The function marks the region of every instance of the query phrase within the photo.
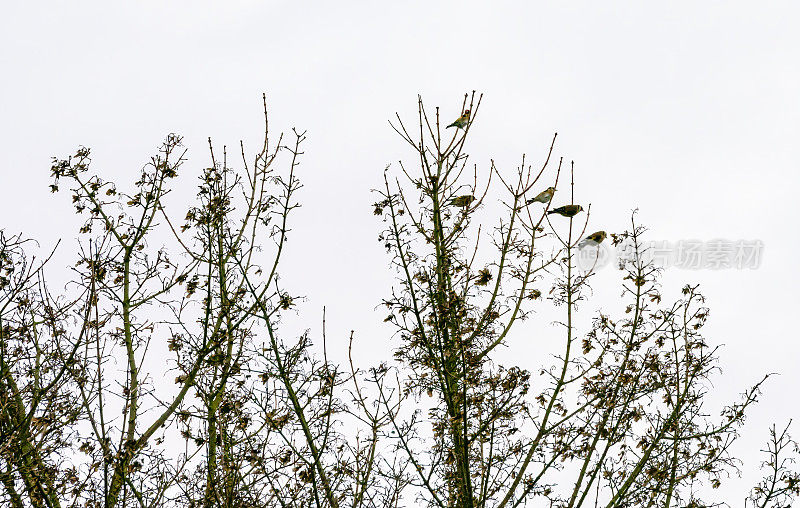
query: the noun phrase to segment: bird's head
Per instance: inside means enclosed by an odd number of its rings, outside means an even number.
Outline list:
[[[584,210],[584,209],[581,205],[577,205],[577,210],[580,212]]]
[[[466,109],[463,114],[463,116],[468,117],[470,116],[470,110],[468,109]]]

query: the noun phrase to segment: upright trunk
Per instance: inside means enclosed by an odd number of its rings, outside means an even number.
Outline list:
[[[459,342],[459,328],[458,317],[451,302],[452,286],[451,268],[452,269],[451,255],[446,244],[444,226],[441,213],[442,198],[438,182],[442,169],[443,161],[438,163],[438,173],[431,193],[433,204],[434,245],[436,256],[436,289],[434,293],[437,318],[435,325],[438,329],[436,335],[441,338],[444,373],[441,377],[446,381],[443,394],[447,409],[448,422],[455,472],[454,483],[450,496],[450,505],[456,507],[470,508],[474,507],[471,479],[470,456],[467,436],[465,367],[462,361],[462,346]]]

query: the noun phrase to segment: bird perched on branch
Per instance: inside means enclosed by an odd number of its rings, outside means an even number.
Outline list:
[[[589,235],[584,239],[580,243],[580,247],[588,245],[598,245],[604,241],[607,237],[606,232],[601,230],[593,233]]]
[[[459,118],[445,128],[455,127],[459,129],[464,129],[469,121],[470,117],[470,111],[468,108]]]
[[[470,205],[475,199],[475,197],[471,195],[463,195],[454,198],[450,200],[450,204],[459,207],[466,207]]]
[[[548,215],[551,214],[558,214],[569,218],[573,217],[583,210],[582,206],[573,204],[565,205],[548,211]]]
[[[527,200],[524,205],[520,206],[519,209],[526,205],[529,205],[535,202],[537,202],[545,204],[549,202],[552,198],[556,189],[552,186],[547,188],[534,197]]]
[[[592,241],[596,243],[600,243],[607,238],[607,236],[606,232],[601,230],[591,234],[586,237],[586,240],[588,240]]]

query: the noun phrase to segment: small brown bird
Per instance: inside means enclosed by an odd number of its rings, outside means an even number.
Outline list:
[[[471,195],[463,195],[454,198],[450,200],[450,204],[459,207],[466,207],[470,205],[475,199],[475,197]]]
[[[534,202],[544,203],[548,203],[552,198],[556,189],[552,186],[547,188],[543,191],[533,198],[530,199],[525,203],[530,204]]]
[[[521,206],[517,209],[521,209],[525,206],[537,202],[545,204],[549,202],[552,198],[556,189],[551,186],[544,190],[534,197],[527,200],[524,205]]]
[[[585,238],[579,242],[578,247],[582,248],[586,246],[593,246],[597,247],[601,243],[607,238],[606,232],[601,230],[593,233],[589,235]]]
[[[468,123],[470,118],[470,111],[468,108],[459,118],[445,128],[455,127],[463,130]]]
[[[52,422],[49,418],[43,417],[37,417],[35,416],[31,418],[30,425],[30,430],[32,435],[37,436],[41,434],[46,434],[50,427]]]
[[[591,234],[586,237],[584,241],[591,241],[598,244],[600,243],[607,238],[607,236],[606,232],[601,230]]]
[[[558,214],[569,218],[573,217],[583,210],[582,206],[573,204],[565,205],[548,211],[548,215],[551,214]]]

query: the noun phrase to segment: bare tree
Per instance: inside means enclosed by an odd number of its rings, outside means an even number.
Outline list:
[[[800,474],[793,469],[800,451],[798,444],[788,433],[789,424],[780,433],[774,425],[770,429],[770,436],[766,449],[762,450],[768,457],[762,464],[762,468],[767,471],[766,475],[759,484],[754,487],[744,506],[750,506],[762,508],[786,508],[791,507],[793,498],[800,495]]]
[[[90,172],[90,150],[81,147],[71,158],[53,160],[53,192],[68,184],[76,212],[86,215],[71,291],[77,295],[70,301],[54,300],[45,288],[41,265],[28,261],[20,238],[3,239],[4,299],[3,328],[3,483],[6,497],[18,506],[59,506],[62,502],[95,506],[186,504],[190,506],[306,506],[309,499],[318,498],[336,507],[343,474],[334,472],[342,445],[331,421],[339,406],[332,389],[343,381],[336,369],[311,357],[308,333],[287,342],[278,332],[281,313],[293,308],[295,298],[282,287],[278,269],[289,230],[288,218],[298,205],[293,194],[301,187],[295,175],[305,134],[295,131],[290,145],[282,135],[270,146],[265,100],[265,140],[250,162],[241,146],[241,170],[231,169],[226,149],[217,157],[209,139],[211,165],[201,172],[197,204],[190,207],[182,224],[167,213],[167,195],[186,158],[180,137],[171,134],[139,175],[132,191],[126,192]],[[153,246],[170,242],[177,255]],[[172,359],[150,358],[154,349],[159,356],[171,351]],[[171,373],[176,389],[162,382]]]
[[[700,334],[709,313],[696,286],[686,286],[679,301],[662,304],[657,269],[648,262],[641,229],[633,220],[628,231],[611,237],[633,254],[621,265],[623,309],[596,315],[589,330],[577,326],[578,307],[589,298],[594,270],[578,260],[599,259],[598,241],[586,242],[591,206],[581,215],[550,207],[554,187],[559,204],[575,205],[573,166],[553,157],[555,136],[536,170],[524,157],[515,172],[491,165],[484,172],[468,162],[467,140],[481,105],[474,93],[462,102],[463,115],[450,131],[419,102],[413,130],[398,117],[392,125],[411,149],[414,163],[400,162],[397,177],[387,170],[374,212],[386,222],[382,237],[398,281],[383,303],[398,340],[393,358],[373,367],[358,367],[355,335],[351,333],[349,366],[330,363],[324,311],[321,336],[289,331],[284,320],[300,301],[279,276],[298,193],[304,132],[271,136],[264,98],[264,142],[251,156],[240,142],[235,157],[209,140],[209,165],[199,173],[196,201],[176,216],[170,190],[184,169],[186,154],[179,136],[170,134],[128,191],[92,173],[90,151],[81,147],[71,157],[53,160],[51,189],[69,188],[75,212],[84,218],[70,284],[54,293],[46,282],[46,261],[33,256],[35,245],[19,236],[0,235],[0,503],[16,508],[73,506],[300,507],[509,507],[525,505],[566,506],[707,506],[700,498],[739,467],[729,450],[763,381],[713,419],[703,404],[717,365],[715,350]],[[768,474],[746,502],[759,507],[788,507],[799,486],[792,464],[796,443],[773,428],[764,466]],[[561,336],[560,353],[501,364],[498,353],[513,333],[543,340]],[[531,325],[530,317],[548,301],[563,314],[555,330]],[[499,217],[492,227],[481,225],[500,192]]]
[[[80,294],[72,302],[52,296],[45,281],[43,268],[47,260],[40,261],[25,252],[30,243],[19,236],[7,237],[0,231],[0,468],[0,479],[4,488],[4,499],[11,506],[57,507],[79,484],[75,469],[62,466],[71,453],[70,445],[76,434],[75,426],[81,419],[81,408],[74,395],[77,388],[73,374],[80,371],[80,355],[92,332],[89,301],[94,297],[92,292]],[[79,323],[75,335],[68,333],[75,317]]]
[[[614,236],[614,243],[628,242],[634,256],[623,264],[624,315],[599,314],[588,332],[580,332],[574,323],[577,306],[585,298],[594,269],[579,271],[577,256],[584,244],[592,207],[588,206],[583,220],[573,212],[568,218],[550,214],[550,199],[533,199],[539,192],[563,179],[563,159],[551,170],[552,143],[540,168],[535,170],[523,159],[513,178],[492,163],[482,179],[476,165],[470,168],[464,146],[481,105],[474,93],[461,104],[470,121],[451,132],[442,128],[438,107],[431,116],[420,99],[413,130],[398,116],[393,128],[410,147],[417,170],[400,161],[401,179],[387,179],[375,210],[388,224],[382,237],[398,275],[398,284],[385,303],[400,340],[396,367],[373,380],[395,427],[395,451],[405,459],[398,467],[414,488],[417,502],[429,506],[452,507],[517,506],[539,497],[549,506],[649,506],[700,505],[699,485],[717,486],[736,465],[728,451],[748,407],[755,402],[762,381],[744,391],[742,401],[729,405],[717,419],[706,418],[703,403],[716,363],[715,351],[699,333],[708,314],[696,287],[685,286],[682,299],[664,306],[658,288],[658,270],[647,262],[641,242],[642,228],[633,223],[628,232]],[[550,285],[547,299],[563,309],[563,348],[553,365],[544,357],[524,365],[502,366],[492,358],[514,327],[546,299],[536,286]],[[473,225],[493,179],[500,181],[506,212],[489,233]],[[547,385],[533,389],[528,368],[543,372]],[[565,205],[574,204],[572,168],[569,181]],[[537,338],[550,332],[526,331]]]

